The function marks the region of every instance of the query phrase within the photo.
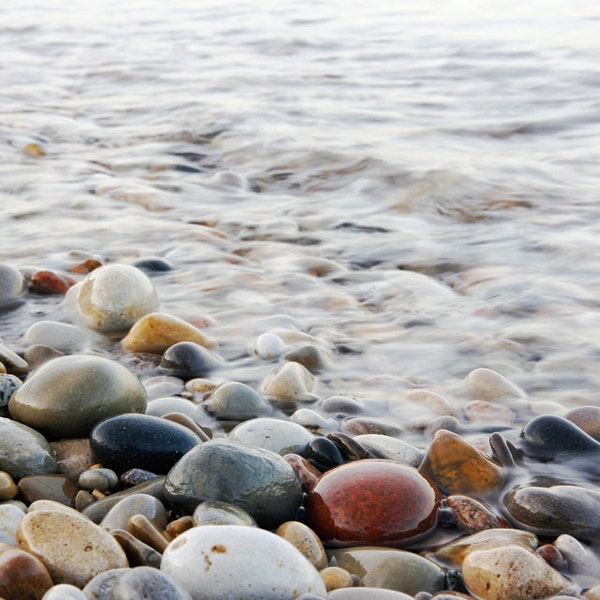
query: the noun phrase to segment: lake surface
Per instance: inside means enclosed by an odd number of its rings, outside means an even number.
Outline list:
[[[594,2],[549,0],[499,8],[494,2],[287,1],[241,2],[179,0],[87,3],[20,0],[0,7],[0,207],[3,225],[0,260],[15,267],[63,269],[90,256],[105,262],[131,262],[140,257],[159,256],[173,263],[174,270],[153,278],[164,311],[208,324],[229,366],[224,376],[257,386],[275,366],[255,358],[250,348],[259,334],[282,329],[310,334],[331,355],[332,366],[318,378],[318,395],[351,394],[380,407],[401,400],[407,389],[440,389],[461,406],[461,384],[471,369],[492,368],[525,390],[531,405],[514,423],[526,422],[533,414],[600,402],[600,95],[600,5]],[[67,320],[59,298],[31,297],[24,305],[0,315],[0,335],[17,350],[24,331],[39,318]],[[118,346],[98,350],[118,355]]]

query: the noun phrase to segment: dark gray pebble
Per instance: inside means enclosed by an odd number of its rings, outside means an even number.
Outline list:
[[[179,377],[185,380],[193,378],[205,376],[222,365],[220,358],[199,344],[187,341],[183,341],[175,344],[167,349],[163,355],[160,365],[161,371],[168,375]]]

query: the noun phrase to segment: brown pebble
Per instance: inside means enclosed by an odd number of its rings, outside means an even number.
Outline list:
[[[123,549],[127,557],[131,567],[142,566],[147,566],[159,569],[162,559],[162,555],[153,548],[143,542],[127,531],[119,529],[110,532]]]
[[[300,478],[302,486],[302,490],[305,492],[309,491],[314,485],[318,479],[322,474],[319,470],[312,466],[306,459],[299,455],[291,453],[285,455],[283,457],[294,469],[298,474]]]
[[[600,441],[600,407],[594,406],[582,406],[571,409],[563,416],[567,419],[579,427],[589,435],[598,441]]]
[[[22,477],[19,481],[18,488],[22,498],[27,505],[38,500],[52,500],[68,506],[74,506],[75,502],[75,498],[79,490],[76,482],[68,476],[61,474],[53,474],[49,475],[35,475]]]
[[[132,515],[128,522],[128,526],[129,532],[141,541],[150,546],[162,554],[168,545],[170,540],[167,540],[163,532],[151,521],[143,514]]]
[[[56,455],[58,463],[58,469],[60,473],[67,475],[78,481],[80,475],[94,464],[95,460],[93,459],[88,438],[77,438],[49,442]]]
[[[47,270],[40,270],[32,274],[29,283],[29,290],[35,293],[46,295],[64,295],[76,282],[76,280],[66,275],[62,275],[53,271]]]
[[[18,492],[18,488],[10,474],[0,470],[0,501],[10,500],[14,498]]]
[[[326,587],[327,592],[337,589],[352,587],[354,587],[354,578],[347,570],[336,566],[331,566],[325,568],[320,571],[320,575]]]
[[[507,522],[495,515],[489,507],[482,502],[471,497],[459,495],[452,495],[447,497],[446,502],[454,511],[457,527],[468,534],[489,529],[508,526]]]
[[[80,490],[77,494],[75,498],[75,506],[76,510],[81,511],[95,501],[94,497],[89,491],[85,490]]]
[[[174,539],[181,534],[194,526],[194,522],[192,516],[186,515],[170,522],[167,526],[166,530],[169,536]]]
[[[68,267],[68,270],[73,273],[80,274],[88,274],[92,271],[102,266],[102,264],[98,259],[89,258],[81,262],[74,264]]]
[[[184,426],[194,432],[203,441],[209,441],[211,438],[201,426],[196,423],[193,419],[183,413],[175,412],[165,414],[162,418],[164,418]]]
[[[536,553],[540,556],[553,568],[558,571],[565,572],[568,568],[568,562],[558,548],[552,544],[545,544],[536,548]]]
[[[319,570],[323,569],[326,565],[328,560],[325,550],[322,543],[314,531],[304,524],[297,521],[288,521],[279,526],[275,533],[289,542],[293,545]]]
[[[10,600],[40,600],[48,589],[53,586],[53,582],[48,571],[42,562],[32,555],[7,543],[0,543],[0,597]]]

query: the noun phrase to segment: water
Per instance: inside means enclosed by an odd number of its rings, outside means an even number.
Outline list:
[[[319,377],[319,395],[351,393],[379,405],[401,399],[408,388],[442,389],[461,407],[460,383],[474,367],[491,367],[524,389],[535,408],[515,416],[517,425],[536,413],[600,401],[597,361],[600,351],[600,209],[596,200],[600,182],[599,7],[593,2],[549,0],[499,9],[496,3],[449,0],[442,2],[294,2],[152,1],[83,3],[22,0],[0,7],[0,205],[3,225],[0,260],[14,266],[64,269],[89,255],[106,262],[130,262],[141,256],[161,256],[175,264],[175,270],[154,279],[164,311],[186,318],[207,318],[230,367],[225,375],[257,386],[274,365],[256,360],[249,351],[257,335],[280,327],[309,333],[332,354],[332,367]],[[21,334],[38,318],[67,318],[57,299],[30,298],[22,307],[0,315],[1,336],[19,350]]]

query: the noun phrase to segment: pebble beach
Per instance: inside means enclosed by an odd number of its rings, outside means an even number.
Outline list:
[[[25,0],[0,12],[0,177],[0,600],[260,600],[600,600],[600,302],[599,130],[597,93],[600,9],[581,0],[499,11],[486,4],[445,0],[433,9],[416,2],[331,5],[319,1],[248,3],[136,0],[124,7],[111,0],[89,6]]]

